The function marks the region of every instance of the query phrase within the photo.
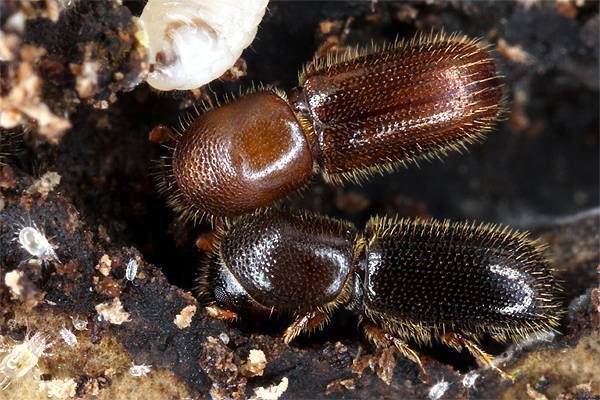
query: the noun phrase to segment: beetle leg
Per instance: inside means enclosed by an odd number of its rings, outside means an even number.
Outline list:
[[[286,330],[283,336],[283,339],[286,344],[288,344],[297,336],[301,333],[307,331],[313,330],[319,328],[328,321],[328,315],[320,311],[309,311],[301,314],[297,316],[295,320]]]
[[[464,347],[468,350],[470,354],[480,362],[497,371],[503,378],[514,382],[514,377],[493,364],[494,357],[478,347],[476,343],[457,333],[451,332],[447,332],[440,337],[443,343],[458,350]]]
[[[177,134],[173,132],[170,128],[165,125],[159,124],[150,131],[148,140],[153,143],[164,143],[176,141],[177,137]]]
[[[237,318],[237,313],[233,311],[225,309],[215,305],[211,305],[205,307],[207,313],[209,317],[221,320],[228,320]]]
[[[208,252],[214,251],[216,249],[216,245],[218,240],[213,232],[207,232],[199,235],[196,239],[195,244],[197,248],[203,251]]]
[[[417,364],[426,381],[429,381],[429,376],[423,365],[418,353],[411,349],[409,345],[404,341],[387,332],[376,325],[367,323],[363,328],[366,336],[376,347],[383,348],[388,347],[393,345],[402,355]]]
[[[219,231],[224,231],[225,229],[223,220],[217,219],[213,220],[213,230],[199,234],[196,239],[195,244],[197,248],[203,251],[208,252],[212,252],[216,250],[218,246],[219,239]]]

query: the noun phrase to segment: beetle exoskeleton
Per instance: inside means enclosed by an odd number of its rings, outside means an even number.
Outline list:
[[[529,239],[527,234],[489,224],[439,222],[434,220],[385,218],[374,217],[370,220],[365,230],[366,241],[363,301],[365,311],[377,324],[389,325],[386,329],[426,343],[446,330],[462,332],[469,335],[490,334],[498,339],[524,338],[539,331],[550,330],[557,325],[558,286],[540,243]]]
[[[253,215],[245,216],[231,226],[218,242],[218,249],[214,251],[210,265],[202,280],[207,282],[201,290],[210,289],[213,297],[223,306],[250,313],[269,315],[272,311],[293,313],[310,311],[318,308],[331,308],[342,300],[347,302],[350,291],[350,274],[355,268],[354,245],[357,233],[351,224],[330,218],[300,213],[290,214],[283,211],[271,210],[257,217]]]
[[[560,290],[550,265],[543,253],[543,246],[523,233],[489,224],[461,223],[420,219],[371,218],[362,236],[349,223],[306,213],[272,210],[245,216],[233,222],[220,235],[219,244],[200,273],[199,291],[209,301],[208,314],[218,318],[232,318],[239,314],[292,315],[295,319],[283,336],[287,343],[300,333],[324,326],[333,310],[345,306],[360,315],[365,335],[378,346],[393,346],[422,367],[418,356],[407,342],[427,344],[437,341],[456,348],[465,347],[478,359],[493,367],[492,360],[476,343],[484,334],[499,340],[521,340],[541,332],[552,331],[558,324],[561,313],[558,299]]]
[[[179,139],[172,160],[173,174],[183,203],[201,207],[203,211],[211,215],[229,216],[242,214],[257,208],[267,206],[291,191],[306,183],[312,173],[313,162],[310,150],[301,127],[284,97],[272,91],[262,91],[246,95],[238,100],[212,110],[198,117],[190,126],[187,133]]]
[[[307,184],[314,171],[320,171],[329,182],[359,181],[373,174],[391,170],[401,165],[441,156],[451,151],[464,148],[490,130],[502,109],[502,93],[499,75],[487,50],[479,41],[456,35],[441,35],[421,36],[409,41],[367,50],[354,50],[341,57],[312,61],[300,75],[301,87],[291,92],[288,101],[285,95],[267,90],[247,95],[207,111],[187,126],[174,147],[169,180],[162,187],[170,197],[170,203],[185,216],[233,217],[266,207]]]
[[[402,41],[378,48],[351,51],[337,58],[314,61],[306,66],[300,76],[301,91],[295,99],[294,106],[305,118],[311,121],[318,153],[317,161],[326,179],[335,182],[365,178],[374,173],[382,173],[393,169],[400,165],[443,155],[450,151],[464,148],[489,130],[501,110],[502,91],[495,64],[481,42],[463,36],[438,34],[434,36],[420,35],[407,42]]]

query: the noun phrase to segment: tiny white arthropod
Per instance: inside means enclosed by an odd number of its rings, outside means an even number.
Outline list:
[[[58,258],[55,252],[54,247],[48,240],[44,234],[40,232],[34,224],[31,226],[24,226],[17,232],[18,240],[22,248],[28,252],[32,256],[43,262],[52,261],[58,261]]]
[[[428,393],[428,398],[431,400],[439,400],[445,393],[448,389],[450,385],[446,380],[445,382],[442,378],[442,380],[431,387]]]
[[[76,330],[80,331],[87,330],[87,326],[88,322],[86,319],[81,319],[78,315],[74,317],[70,317],[72,321],[73,326]]]
[[[143,364],[137,365],[133,363],[129,370],[129,374],[134,377],[139,377],[144,376],[150,372],[152,365],[147,365]]]
[[[255,37],[258,26],[265,12],[269,0],[148,0],[138,21],[143,38],[141,42],[148,48],[148,60],[151,66],[151,70],[146,79],[151,86],[160,90],[180,90],[195,89],[221,76],[232,66]]]
[[[67,345],[71,347],[75,347],[78,343],[77,338],[73,333],[72,331],[68,329],[63,327],[63,328],[59,330],[59,334],[63,340]]]
[[[9,386],[11,382],[24,376],[36,366],[40,357],[49,355],[44,352],[52,344],[47,342],[46,337],[39,332],[30,337],[27,336],[24,342],[16,345],[12,348],[8,354],[4,356],[0,362],[0,390],[4,390]]]
[[[125,275],[127,280],[132,282],[135,278],[137,274],[138,266],[137,259],[133,258],[128,261],[126,268],[126,272]]]
[[[464,387],[469,388],[475,388],[475,384],[480,375],[475,371],[471,371],[464,375],[464,376],[462,380],[462,383]]]

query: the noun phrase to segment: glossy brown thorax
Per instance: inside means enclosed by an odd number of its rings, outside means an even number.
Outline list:
[[[249,94],[221,107],[212,109],[197,118],[188,128],[177,144],[173,157],[173,173],[178,187],[186,203],[195,205],[208,214],[226,216],[242,214],[270,204],[306,183],[312,172],[313,164],[308,144],[300,125],[286,101],[271,91]]]
[[[335,181],[375,168],[381,170],[394,165],[440,154],[470,140],[496,118],[500,110],[501,90],[493,60],[479,44],[466,38],[448,37],[413,41],[385,50],[351,58],[346,61],[324,65],[309,64],[302,78],[303,91],[297,98],[295,108],[307,112],[306,118],[312,122],[318,153],[317,161],[328,178]]]
[[[354,264],[354,255],[353,250],[356,231],[350,224],[325,217],[298,213],[292,214],[282,211],[273,210],[259,215],[244,217],[233,225],[222,239],[218,252],[217,262],[213,264],[211,274],[217,274],[214,297],[221,300],[224,305],[248,304],[247,300],[252,298],[254,311],[279,312],[309,310],[324,306],[328,303],[336,300],[347,283]]]

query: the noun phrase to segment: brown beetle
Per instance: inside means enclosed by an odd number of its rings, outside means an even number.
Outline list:
[[[426,374],[418,355],[409,345],[408,341],[426,345],[436,341],[458,349],[465,347],[474,357],[508,377],[477,344],[482,336],[489,335],[498,340],[521,340],[541,332],[554,330],[560,318],[559,287],[540,244],[523,233],[489,224],[439,222],[423,219],[371,218],[362,234],[347,222],[307,213],[271,210],[266,212],[241,217],[220,232],[217,246],[211,254],[209,262],[202,268],[198,286],[199,294],[209,300],[208,312],[212,317],[226,319],[252,315],[292,315],[295,321],[284,332],[284,340],[288,343],[301,333],[324,326],[335,309],[346,307],[358,313],[365,335],[377,346],[395,346],[403,355],[416,362]]]
[[[233,217],[269,206],[306,185],[318,171],[328,182],[361,181],[374,174],[392,170],[399,166],[440,157],[451,151],[459,150],[482,137],[497,119],[502,109],[502,93],[499,74],[487,50],[480,42],[461,35],[419,35],[408,42],[401,41],[384,47],[350,51],[339,57],[313,60],[300,74],[300,87],[288,95],[276,90],[262,90],[206,111],[188,125],[177,139],[166,174],[160,179],[160,188],[169,198],[169,202],[184,218]]]

